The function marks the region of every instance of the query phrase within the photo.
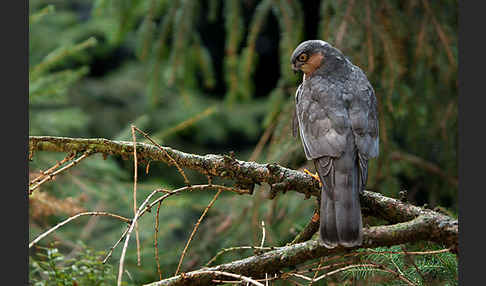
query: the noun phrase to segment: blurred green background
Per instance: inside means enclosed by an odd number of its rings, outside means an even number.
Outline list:
[[[295,91],[302,78],[290,69],[290,54],[302,40],[322,39],[337,47],[365,72],[374,87],[379,104],[380,122],[380,157],[371,161],[367,189],[395,198],[404,190],[409,201],[419,206],[441,207],[454,216],[457,212],[457,85],[457,1],[373,1],[219,0],[192,1],[134,0],[79,0],[63,1],[31,0],[29,5],[29,134],[90,138],[100,137],[117,140],[131,141],[130,125],[134,124],[161,144],[184,152],[200,154],[227,154],[233,150],[237,159],[279,164],[293,169],[314,168],[305,159],[300,139],[290,136]],[[252,197],[223,193],[201,225],[186,255],[182,269],[186,271],[201,267],[222,248],[247,245],[259,245],[261,238],[261,220],[266,224],[266,245],[280,246],[291,241],[311,218],[316,202],[292,191],[267,201],[268,186],[260,186]],[[30,239],[71,215],[84,210],[103,210],[132,217],[133,161],[95,155],[52,182],[46,183],[30,197],[29,213]],[[214,194],[194,192],[171,198],[160,209],[159,255],[163,277],[174,274],[182,250],[194,225]],[[54,243],[66,255],[74,255],[82,243],[97,251],[108,250],[124,231],[125,226],[106,218],[93,217],[80,219],[64,227],[40,244]],[[142,267],[136,266],[135,240],[131,240],[125,265],[131,276],[123,280],[136,285],[158,280],[154,253],[154,212],[138,221],[142,248]],[[151,163],[148,174],[139,166],[138,203],[153,190],[160,187],[175,188],[185,185],[176,169],[161,163]],[[37,153],[28,165],[31,177],[62,159],[66,154]],[[251,255],[251,250],[225,254],[216,264]],[[186,169],[191,184],[206,183],[206,177]],[[119,246],[108,263],[117,268],[121,250]],[[147,141],[138,135],[138,142]]]

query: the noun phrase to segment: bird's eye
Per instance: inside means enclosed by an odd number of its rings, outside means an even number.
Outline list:
[[[308,56],[306,56],[308,55],[304,53],[300,55],[299,54],[298,60],[302,62],[305,62],[306,61]]]

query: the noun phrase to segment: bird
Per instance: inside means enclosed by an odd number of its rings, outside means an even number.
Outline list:
[[[379,156],[379,128],[377,104],[374,89],[362,69],[352,63],[340,50],[323,40],[307,40],[297,46],[291,56],[291,67],[295,72],[303,71],[303,81],[297,88],[295,96],[295,110],[292,122],[292,132],[295,137],[299,134],[307,160],[312,160],[317,173],[313,176],[318,180],[321,187],[319,231],[321,240],[326,248],[345,247],[355,247],[361,245],[363,240],[363,226],[359,195],[364,191],[368,176],[368,160]]]

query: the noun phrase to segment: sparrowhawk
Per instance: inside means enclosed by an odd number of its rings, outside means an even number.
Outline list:
[[[369,159],[379,155],[379,133],[377,103],[373,88],[363,71],[352,63],[336,48],[321,40],[308,40],[298,45],[291,57],[292,70],[304,72],[303,81],[295,92],[296,110],[293,122],[293,135],[299,132],[306,158],[313,161],[321,183],[320,222],[320,236],[326,247],[331,248],[341,245],[347,247],[359,246],[363,240],[362,220],[359,197],[359,193],[363,191],[367,181]]]

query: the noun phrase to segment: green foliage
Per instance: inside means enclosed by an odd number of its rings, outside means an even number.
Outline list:
[[[286,84],[295,82],[296,77],[293,72],[289,67],[289,62],[292,52],[303,39],[302,35],[303,21],[302,11],[300,5],[300,1],[289,1],[281,0],[279,1],[273,1],[273,11],[279,22],[281,37],[279,44],[280,62],[280,68],[281,78]]]
[[[456,256],[449,252],[436,253],[416,255],[408,254],[404,254],[404,246],[398,245],[390,247],[381,247],[372,249],[373,253],[360,256],[359,263],[366,264],[374,263],[377,267],[372,266],[351,268],[342,272],[341,279],[346,280],[352,279],[363,280],[371,279],[374,286],[375,285],[397,285],[398,281],[396,279],[397,273],[413,283],[415,285],[458,285],[458,262]],[[441,249],[436,245],[431,244],[429,245],[420,245],[419,248],[412,246],[416,251],[425,252],[431,252]],[[359,252],[369,252],[370,249],[364,249]],[[412,252],[408,248],[406,252]],[[381,281],[377,284],[376,281]]]
[[[60,285],[74,286],[79,285],[95,285],[100,286],[116,284],[116,276],[112,266],[107,264],[103,264],[100,258],[106,254],[102,251],[95,251],[79,243],[79,252],[69,258],[62,254],[57,248],[51,247],[39,247],[37,253],[29,258],[29,278],[31,285],[39,286]],[[131,285],[125,282],[123,285]]]
[[[82,60],[86,55],[86,50],[97,45],[96,39],[92,37],[75,44],[73,38],[64,37],[61,46],[53,47],[51,43],[45,41],[46,35],[57,33],[59,24],[64,25],[72,24],[74,20],[71,13],[60,12],[54,17],[55,21],[51,22],[55,11],[54,6],[49,5],[30,15],[30,41],[29,95],[29,107],[38,108],[40,112],[32,112],[29,124],[29,134],[48,134],[57,135],[68,134],[72,130],[81,130],[89,120],[86,114],[76,106],[69,106],[70,100],[67,90],[89,72],[87,65],[74,68],[69,66],[74,59]],[[70,34],[67,30],[64,34]],[[46,49],[52,49],[49,53]],[[49,106],[55,110],[50,110]]]
[[[239,96],[239,80],[238,72],[239,58],[238,53],[244,30],[241,15],[241,8],[242,4],[241,1],[235,0],[224,1],[225,26],[227,37],[225,48],[225,52],[227,55],[225,58],[224,68],[225,72],[225,79],[228,86],[228,90],[227,97],[229,102],[235,101]]]

